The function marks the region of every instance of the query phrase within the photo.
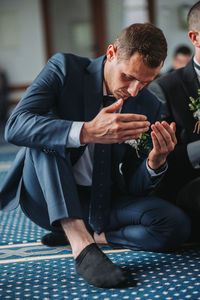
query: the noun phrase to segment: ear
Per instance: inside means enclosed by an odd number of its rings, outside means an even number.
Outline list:
[[[116,47],[115,46],[111,44],[111,45],[108,46],[107,53],[107,60],[109,61],[113,60],[116,56]]]
[[[195,47],[200,48],[200,33],[198,31],[192,30],[188,32],[188,35],[190,39]]]

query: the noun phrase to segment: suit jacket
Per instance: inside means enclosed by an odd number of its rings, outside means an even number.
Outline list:
[[[200,176],[200,171],[194,169],[190,162],[187,151],[187,144],[200,139],[200,135],[193,132],[196,121],[193,116],[193,112],[189,110],[190,96],[196,98],[198,95],[197,91],[200,87],[200,86],[193,64],[193,58],[185,67],[166,74],[154,81],[149,89],[156,94],[156,85],[159,85],[162,90],[167,103],[167,108],[169,115],[165,119],[169,122],[175,121],[177,127],[176,134],[178,143],[174,151],[170,155],[168,159],[169,168],[162,183],[165,188],[165,192],[178,190],[188,182],[194,178]]]
[[[23,189],[21,189],[24,158],[26,154],[26,147],[35,148],[39,149],[49,155],[58,155],[65,159],[70,156],[72,164],[79,158],[84,149],[81,147],[77,149],[67,148],[66,143],[71,126],[73,121],[90,121],[98,114],[101,105],[103,90],[103,64],[105,57],[94,59],[80,57],[70,54],[57,53],[49,60],[47,64],[28,89],[8,120],[5,132],[6,139],[10,142],[23,147],[18,154],[14,163],[6,178],[0,193],[0,209],[13,209],[18,205],[20,197],[23,197]],[[141,152],[141,158],[137,157],[134,149],[129,144],[112,144],[112,164],[111,168],[112,172],[112,181],[116,189],[123,193],[127,193],[135,195],[143,195],[149,193],[160,181],[162,177],[152,180],[146,168],[146,153]],[[122,113],[132,112],[146,115],[149,121],[153,123],[160,118],[161,105],[156,99],[145,87],[135,98],[131,97],[126,100],[122,109]]]

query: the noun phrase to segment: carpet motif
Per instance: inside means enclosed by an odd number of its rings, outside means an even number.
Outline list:
[[[186,252],[165,254],[161,253],[126,251],[122,253],[108,253],[109,258],[123,268],[128,277],[127,286],[120,289],[102,289],[89,286],[83,279],[76,275],[74,268],[74,260],[70,257],[67,258],[63,257],[59,258],[25,262],[9,263],[1,264],[0,285],[0,298],[5,299],[75,299],[77,300],[86,298],[93,299],[132,299],[137,300],[164,299],[168,300],[175,299],[200,299],[200,264],[199,259],[200,251],[195,251],[191,250]]]
[[[17,209],[10,212],[6,212],[0,211],[0,222],[1,226],[0,227],[0,245],[14,244],[21,243],[36,242],[40,241],[41,236],[42,236],[49,231],[45,230],[36,225],[25,216],[20,207],[17,208]]]

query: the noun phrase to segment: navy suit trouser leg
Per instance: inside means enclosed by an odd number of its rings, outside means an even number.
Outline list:
[[[84,219],[83,211],[80,202],[76,184],[73,175],[70,161],[59,156],[46,154],[41,151],[34,149],[27,149],[23,172],[23,185],[21,193],[20,205],[27,216],[34,222],[40,226],[48,230],[58,231],[61,230],[59,220],[67,217],[80,219]]]
[[[84,220],[87,228],[91,231],[88,221],[90,194],[90,190],[79,189],[74,180],[70,161],[64,159],[59,156],[49,155],[34,149],[27,149],[23,173],[23,184],[20,203],[23,210],[28,217],[38,225],[52,231],[62,231],[59,221],[60,219],[70,217]],[[138,250],[157,251],[162,251],[176,248],[178,246],[188,239],[190,232],[190,223],[189,219],[183,211],[172,204],[157,197],[140,197],[136,198],[129,196],[122,196],[118,199],[114,199],[108,226],[106,232],[106,238],[111,246]]]
[[[189,218],[181,209],[166,201],[153,196],[134,198],[130,196],[125,196],[118,199],[112,210],[109,222],[109,225],[106,232],[106,237],[109,244],[115,247],[127,248],[135,250],[158,251],[164,251],[174,249],[178,247],[188,239],[190,234],[190,222]]]

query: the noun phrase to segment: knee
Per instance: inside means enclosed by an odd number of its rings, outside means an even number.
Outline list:
[[[185,212],[180,209],[180,208],[173,206],[173,208],[170,207],[168,210],[165,210],[164,215],[160,216],[160,220],[161,221],[156,224],[152,224],[153,230],[157,233],[158,233],[155,245],[153,250],[156,250],[163,251],[176,249],[189,239],[191,232],[191,226],[189,217],[187,216]]]

